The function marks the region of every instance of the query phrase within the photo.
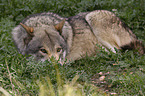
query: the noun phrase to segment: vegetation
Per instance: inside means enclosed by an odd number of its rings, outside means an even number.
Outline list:
[[[11,35],[11,30],[23,19],[27,16],[31,14],[50,11],[58,14],[62,16],[67,17],[75,15],[79,13],[79,12],[83,12],[102,9],[111,11],[115,13],[124,22],[129,26],[141,41],[145,44],[145,16],[144,6],[145,2],[144,0],[1,0],[0,3],[0,95],[18,95],[31,96],[40,95],[45,96],[49,95],[56,96],[54,95],[65,96],[88,96],[115,95],[144,96],[145,92],[145,55],[140,56],[137,52],[131,51],[126,51],[123,53],[119,51],[115,54],[111,52],[106,52],[102,49],[103,50],[95,50],[99,53],[94,57],[87,57],[83,59],[76,61],[73,63],[67,64],[62,66],[58,65],[56,61],[52,58],[51,62],[46,61],[42,63],[34,61],[33,58],[27,59],[22,55],[18,53],[14,45]]]

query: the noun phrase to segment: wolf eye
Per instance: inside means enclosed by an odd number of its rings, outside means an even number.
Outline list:
[[[57,48],[57,52],[60,52],[62,49],[63,48]]]
[[[44,49],[40,49],[41,52],[46,53],[48,52]]]

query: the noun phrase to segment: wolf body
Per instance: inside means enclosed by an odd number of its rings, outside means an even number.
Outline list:
[[[15,44],[19,52],[24,55],[27,54],[33,54],[38,61],[39,59],[44,60],[48,59],[52,56],[54,56],[58,61],[59,59],[61,64],[63,61],[67,59],[67,61],[74,61],[83,58],[87,54],[88,56],[92,56],[96,54],[96,52],[95,51],[99,48],[95,45],[97,44],[105,48],[106,52],[109,49],[115,53],[115,52],[114,48],[121,49],[138,49],[140,54],[144,54],[145,50],[143,45],[141,41],[139,41],[129,28],[113,13],[105,10],[96,10],[96,11],[80,13],[78,15],[67,18],[62,17],[56,14],[50,12],[31,15],[24,19],[18,26],[13,29],[12,33]]]

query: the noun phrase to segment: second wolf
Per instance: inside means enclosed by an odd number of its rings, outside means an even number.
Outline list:
[[[144,54],[145,50],[145,49],[141,41],[139,41],[129,28],[117,17],[116,17],[114,13],[104,10],[96,10],[96,11],[81,13],[75,16],[70,17],[68,18],[64,18],[56,14],[50,12],[31,15],[24,19],[18,26],[13,29],[12,33],[15,44],[20,53],[24,55],[26,54],[30,54],[34,55],[37,60],[42,59],[40,60],[45,60],[51,58],[49,57],[53,56],[62,63],[67,59],[67,61],[74,61],[83,58],[87,54],[88,56],[92,56],[96,54],[96,52],[95,51],[99,48],[95,45],[97,44],[103,47],[107,52],[109,49],[115,53],[116,52],[114,48],[126,50],[127,49],[134,49],[138,50],[140,54]]]

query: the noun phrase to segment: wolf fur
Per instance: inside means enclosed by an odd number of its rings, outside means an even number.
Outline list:
[[[95,51],[99,48],[95,45],[97,44],[105,48],[106,51],[110,49],[111,51],[116,52],[114,48],[127,50],[125,49],[136,49],[138,50],[140,54],[144,54],[145,50],[145,49],[141,41],[139,41],[129,28],[113,13],[105,10],[96,10],[96,11],[80,13],[78,15],[67,18],[62,17],[56,14],[50,12],[46,13],[42,13],[31,15],[26,18],[17,26],[13,29],[12,33],[15,44],[19,52],[24,55],[26,54],[30,54],[34,55],[37,60],[42,59],[40,60],[45,60],[51,58],[49,57],[54,56],[58,61],[59,59],[61,64],[63,61],[67,59],[67,61],[74,61],[82,58],[86,56],[86,54],[89,56],[93,56],[97,53]]]

